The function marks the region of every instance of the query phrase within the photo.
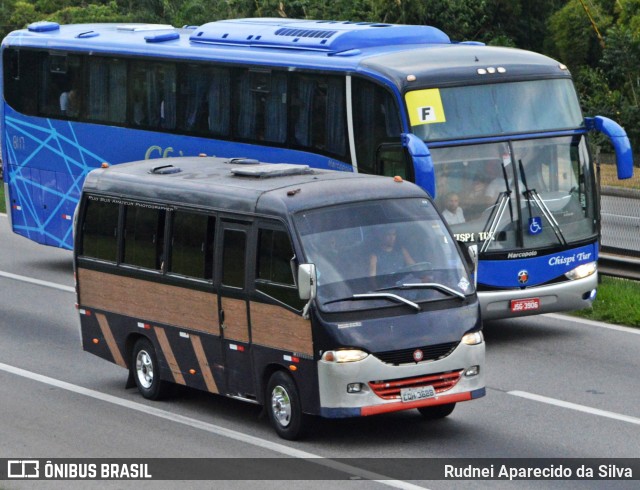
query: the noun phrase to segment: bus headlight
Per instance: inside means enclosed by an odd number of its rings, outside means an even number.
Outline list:
[[[326,362],[333,362],[338,363],[355,362],[360,361],[366,358],[369,354],[363,351],[355,349],[347,349],[343,350],[328,351],[324,352],[321,359]]]
[[[597,271],[597,262],[589,262],[591,263],[583,264],[564,274],[568,279],[573,280],[581,279],[589,276],[593,274]]]
[[[480,331],[474,331],[476,332],[471,332],[466,334],[462,337],[461,342],[467,345],[476,345],[480,344],[484,341],[482,332]]]

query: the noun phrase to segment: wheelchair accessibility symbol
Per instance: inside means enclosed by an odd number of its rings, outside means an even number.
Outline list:
[[[536,235],[542,232],[542,221],[540,217],[532,217],[530,218],[529,219],[529,226],[528,230],[530,235]]]

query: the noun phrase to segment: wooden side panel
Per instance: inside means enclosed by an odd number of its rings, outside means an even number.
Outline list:
[[[216,335],[220,335],[217,314],[217,295],[189,289],[79,268],[77,277],[79,288],[80,304],[85,307],[98,309],[149,321],[174,325]]]
[[[154,329],[163,354],[169,366],[174,378],[174,382],[179,384],[186,385],[186,382],[179,366],[172,348],[164,329],[156,326]]]
[[[203,377],[206,385],[209,392],[216,393],[220,393],[216,383],[209,363],[202,344],[201,338],[195,335],[190,335],[192,345]]]
[[[249,342],[249,331],[247,310],[246,301],[224,297],[222,297],[222,308],[224,312],[224,338],[227,340],[234,340],[247,343]]]
[[[313,355],[313,349],[311,325],[310,320],[304,320],[301,316],[275,305],[252,302],[250,306],[252,331],[252,343],[303,354]]]
[[[109,323],[104,314],[97,314],[96,317],[102,333],[105,340],[111,353],[115,363],[120,366],[126,368],[128,367],[116,342],[111,329]]]

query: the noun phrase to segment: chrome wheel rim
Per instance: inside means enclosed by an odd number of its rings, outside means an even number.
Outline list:
[[[271,396],[271,404],[274,417],[280,426],[287,427],[291,421],[291,404],[289,396],[286,390],[281,386],[276,386],[273,390]]]
[[[148,389],[152,386],[154,374],[153,368],[153,364],[150,356],[148,352],[144,350],[138,352],[136,359],[136,370],[137,376],[141,386],[146,389]]]

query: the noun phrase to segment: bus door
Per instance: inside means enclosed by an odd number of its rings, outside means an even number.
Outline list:
[[[218,313],[222,343],[223,359],[226,385],[228,394],[244,397],[255,394],[255,385],[252,375],[252,358],[250,350],[250,344],[246,268],[248,240],[251,229],[250,224],[222,219],[218,242],[217,265],[218,274],[216,280],[218,293]]]

